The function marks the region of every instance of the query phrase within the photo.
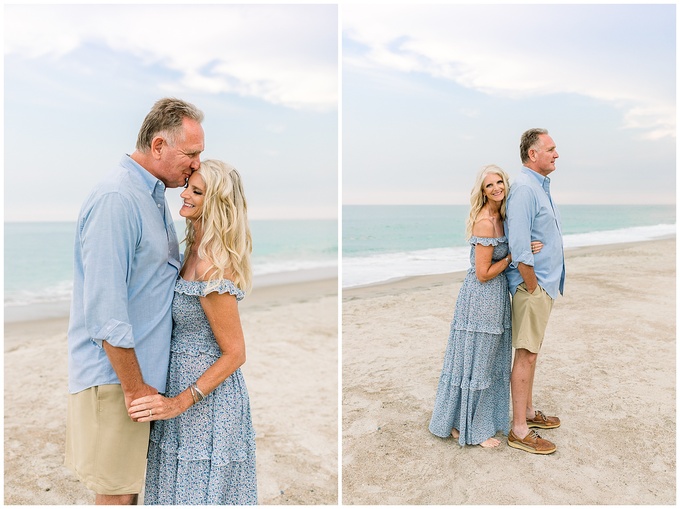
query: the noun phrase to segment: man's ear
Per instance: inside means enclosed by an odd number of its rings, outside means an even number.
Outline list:
[[[151,145],[151,154],[154,159],[159,160],[161,157],[162,150],[164,149],[165,141],[161,136],[157,136],[152,139]]]

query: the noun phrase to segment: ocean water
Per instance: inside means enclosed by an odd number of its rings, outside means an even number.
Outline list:
[[[346,288],[381,282],[402,277],[466,270],[469,266],[469,247],[465,240],[465,224],[469,210],[467,205],[403,206],[355,205],[342,208],[342,287]],[[560,209],[565,248],[649,240],[676,235],[676,210],[674,205],[635,206],[627,205],[561,205]]]
[[[45,303],[70,302],[72,290],[73,266],[73,246],[75,235],[75,223],[46,222],[42,223],[4,223],[5,269],[5,307],[6,315],[8,306],[15,308]],[[254,245],[252,259],[255,284],[265,285],[274,280],[294,281],[325,277],[332,273],[337,273],[338,259],[338,223],[334,220],[251,220],[250,224]],[[179,239],[183,239],[185,224],[183,220],[175,223]],[[185,247],[180,243],[180,252]]]

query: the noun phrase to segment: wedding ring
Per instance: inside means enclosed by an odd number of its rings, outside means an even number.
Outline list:
[[[149,409],[149,417],[152,417],[152,411],[153,410]]]

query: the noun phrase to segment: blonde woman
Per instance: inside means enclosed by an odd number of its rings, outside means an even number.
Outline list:
[[[239,174],[234,168],[220,161],[206,160],[191,176],[182,197],[184,201],[179,214],[187,219],[186,250],[173,301],[173,327],[170,363],[166,394],[142,397],[132,402],[129,411],[130,417],[140,422],[153,421],[148,458],[144,503],[168,505],[241,505],[257,503],[254,432],[251,421],[248,392],[239,367],[245,362],[245,345],[237,304],[251,287],[251,238],[247,218],[247,207]]]
[[[471,194],[471,208],[466,227],[466,237],[471,245],[470,267],[459,292],[436,396],[435,405],[429,427],[432,433],[443,438],[453,436],[460,445],[479,445],[485,448],[497,447],[501,442],[494,437],[499,431],[507,435],[509,428],[509,380],[511,365],[511,316],[508,283],[504,272],[509,266],[511,259],[504,230],[505,209],[509,187],[507,174],[498,166],[491,165],[481,168]],[[540,249],[540,243],[532,243],[532,248]]]

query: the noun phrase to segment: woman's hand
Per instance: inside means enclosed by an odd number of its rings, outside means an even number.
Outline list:
[[[146,396],[133,400],[128,410],[128,413],[132,420],[138,422],[149,422],[155,420],[166,420],[177,416],[185,410],[180,403],[178,398],[168,398],[156,393],[156,395]]]
[[[542,242],[538,241],[533,241],[529,244],[531,244],[531,248],[532,254],[536,254],[539,253],[544,245]]]

